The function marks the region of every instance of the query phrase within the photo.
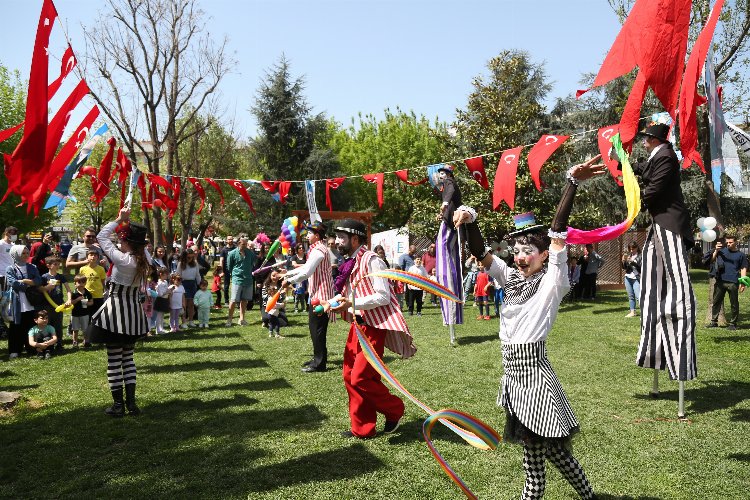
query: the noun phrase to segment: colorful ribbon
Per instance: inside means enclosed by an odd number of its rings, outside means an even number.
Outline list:
[[[395,377],[379,356],[370,342],[356,322],[354,322],[357,335],[363,354],[372,367],[393,387],[407,398],[426,412],[429,416],[423,424],[423,435],[432,454],[446,473],[461,489],[468,498],[477,498],[458,475],[448,464],[434,446],[431,439],[431,430],[438,421],[458,435],[473,447],[485,450],[495,450],[501,438],[494,429],[475,417],[457,410],[449,409],[443,409],[436,412],[411,394]],[[404,282],[439,296],[455,302],[461,302],[459,298],[448,289],[420,275],[397,270],[385,270],[371,273],[358,280],[352,287],[351,302],[354,309],[354,290],[362,279],[368,276],[382,277]]]
[[[597,229],[586,231],[578,229],[572,227],[568,227],[567,234],[567,244],[583,244],[596,243],[613,239],[625,233],[632,225],[640,210],[640,191],[637,180],[628,159],[628,155],[623,149],[620,135],[616,134],[611,139],[614,148],[622,164],[623,185],[625,192],[627,207],[627,218],[619,224],[614,226],[605,226]]]

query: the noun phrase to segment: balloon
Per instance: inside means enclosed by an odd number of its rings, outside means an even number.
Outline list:
[[[704,225],[705,229],[709,230],[713,230],[717,223],[716,219],[713,217],[706,217],[704,221]]]
[[[697,219],[696,224],[697,222],[697,226],[702,232],[705,228],[705,222],[706,218],[705,217],[701,217]]]
[[[159,208],[160,208],[164,205],[163,204],[162,200],[158,199],[155,199],[153,202],[153,206]]]
[[[508,242],[504,240],[500,242],[499,246],[501,250],[506,250],[508,247]]]
[[[504,249],[499,252],[499,256],[504,259],[508,257],[509,256],[509,252],[506,250]]]
[[[716,238],[717,237],[716,232],[712,229],[706,229],[701,233],[701,237],[703,241],[708,242],[713,242]]]

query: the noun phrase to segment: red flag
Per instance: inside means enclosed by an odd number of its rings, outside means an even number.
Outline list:
[[[212,179],[208,178],[204,178],[203,180],[217,191],[220,197],[220,203],[223,207],[224,203],[224,199],[222,191],[219,184],[217,183]]]
[[[485,170],[483,162],[484,161],[482,155],[477,157],[471,158],[464,160],[465,163],[473,178],[481,185],[483,189],[488,190],[489,188],[489,184]]]
[[[5,200],[10,193],[14,192],[21,195],[23,200],[24,190],[18,188],[28,184],[28,176],[35,176],[44,169],[47,137],[48,87],[48,61],[47,50],[50,36],[57,14],[51,0],[44,0],[38,24],[33,52],[28,86],[24,133],[22,138],[12,155],[4,155],[5,171],[8,182],[8,190],[0,203]]]
[[[502,152],[495,175],[493,186],[493,209],[497,210],[500,205],[501,201],[505,201],[509,208],[513,210],[514,206],[517,169],[520,156],[523,146],[507,150]]]
[[[252,213],[255,214],[255,211],[250,197],[245,186],[243,185],[241,181],[237,180],[226,180],[226,182],[230,184],[230,186],[238,192],[248,205]]]
[[[717,0],[710,14],[706,24],[696,40],[688,60],[686,69],[683,79],[679,103],[680,145],[683,156],[683,168],[688,168],[694,160],[705,174],[706,171],[701,156],[697,151],[697,127],[696,108],[705,103],[706,99],[697,93],[697,86],[718,19],[724,4],[724,0]]]
[[[281,204],[285,204],[292,184],[290,181],[278,181],[278,188],[279,200]]]
[[[118,181],[121,190],[120,195],[120,209],[123,209],[125,198],[125,192],[128,176],[132,170],[132,164],[125,154],[123,153],[122,148],[118,148],[118,152],[116,164],[116,169],[119,173],[118,177]]]
[[[77,64],[77,60],[69,44],[61,60],[61,67],[60,76],[49,85],[48,90],[48,99],[51,100],[61,85],[63,81]]]
[[[148,177],[151,185],[153,197],[161,201],[167,213],[168,217],[172,218],[177,208],[177,201],[179,197],[179,177],[173,177],[171,182],[158,175],[149,172]],[[177,184],[175,187],[175,181]]]
[[[650,86],[665,108],[674,119],[680,85],[680,78],[683,72],[692,2],[688,0],[637,0],[602,65],[592,87],[599,86],[627,73],[638,65],[639,71],[634,88],[626,105],[620,124],[620,133],[624,145],[631,144],[637,130],[642,98]],[[579,95],[585,91],[579,91]]]
[[[177,211],[180,194],[181,192],[181,184],[180,177],[176,176],[172,176],[171,180],[172,182],[172,198],[169,199],[170,203],[167,204],[169,211],[168,215],[171,219]]]
[[[537,190],[541,191],[541,185],[540,172],[543,165],[552,154],[567,140],[569,136],[543,135],[539,140],[532,148],[528,155],[527,160],[531,174]]]
[[[46,145],[45,166],[49,166],[52,162],[60,142],[60,140],[74,109],[89,92],[89,88],[84,80],[80,80],[78,84],[61,106],[49,123],[46,141]],[[44,172],[40,175],[44,176],[48,172]]]
[[[201,204],[199,208],[195,214],[200,214],[205,204],[205,191],[203,187],[200,183],[198,179],[193,177],[188,177],[189,182],[193,185],[201,200]]]
[[[409,185],[413,186],[420,185],[426,183],[428,179],[426,177],[419,181],[413,182],[408,180],[408,169],[401,169],[403,170],[396,171],[395,174],[399,180]]]
[[[3,142],[8,139],[19,130],[23,127],[24,123],[25,122],[21,122],[21,123],[15,126],[9,128],[2,131],[0,131],[0,143]]]
[[[378,207],[382,209],[383,203],[383,187],[384,173],[378,173],[376,174],[367,174],[363,175],[363,179],[370,183],[376,184],[377,188],[376,188],[378,203]]]
[[[261,184],[264,189],[268,192],[272,194],[276,193],[278,189],[279,183],[279,181],[260,181]]]
[[[102,161],[100,165],[97,177],[92,177],[92,182],[93,194],[91,198],[97,206],[110,191],[109,183],[111,167],[114,155],[114,149],[116,144],[116,140],[114,137],[110,137],[107,142],[109,149]]]
[[[147,209],[152,208],[153,192],[147,192],[146,184],[145,179],[146,175],[139,175],[137,181],[137,186],[140,192],[141,196],[141,205],[143,209]]]
[[[624,183],[618,178],[623,174],[618,168],[618,161],[616,160],[609,159],[609,152],[612,146],[610,139],[618,133],[618,125],[612,125],[607,127],[603,127],[598,130],[597,138],[599,150],[601,154],[602,159],[605,163],[610,173],[620,187]]]
[[[338,189],[344,181],[345,181],[346,177],[340,177],[338,178],[326,179],[326,205],[329,209],[329,213],[333,211],[332,203],[330,195],[330,189]]]

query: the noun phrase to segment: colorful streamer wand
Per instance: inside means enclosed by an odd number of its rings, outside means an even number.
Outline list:
[[[374,369],[394,388],[415,404],[425,411],[429,416],[423,424],[423,436],[431,452],[444,471],[469,499],[477,498],[456,472],[449,465],[435,447],[431,438],[431,430],[437,422],[442,423],[472,446],[484,450],[495,450],[501,438],[494,429],[477,418],[454,409],[443,409],[435,411],[411,394],[395,377],[379,356],[355,320],[355,326],[359,342],[365,357]],[[460,303],[461,299],[447,288],[420,275],[398,270],[384,270],[371,273],[361,278],[352,285],[351,301],[354,308],[354,291],[360,282],[367,277],[380,277],[403,282],[416,287],[445,299]]]

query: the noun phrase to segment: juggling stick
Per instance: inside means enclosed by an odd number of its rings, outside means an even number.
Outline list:
[[[446,473],[459,487],[468,498],[476,499],[475,495],[447,463],[433,445],[430,436],[431,429],[438,421],[458,435],[470,445],[483,450],[495,450],[501,438],[495,430],[477,418],[457,410],[445,409],[436,412],[412,395],[395,377],[379,356],[372,345],[355,320],[354,325],[363,354],[372,367],[394,388],[430,415],[423,425],[423,434],[432,454]],[[386,278],[405,282],[426,291],[455,302],[461,302],[460,298],[447,288],[420,275],[398,270],[385,270],[368,274],[352,285],[351,300],[353,309],[355,300],[354,291],[361,280],[369,276]]]
[[[277,239],[271,246],[265,258],[260,267],[263,268],[270,259],[276,252],[280,245],[281,244],[279,240]]]
[[[69,312],[73,310],[73,305],[67,306],[64,304],[59,305],[54,302],[48,294],[47,291],[41,290],[45,298],[50,305],[50,306],[54,308],[55,312],[59,313],[62,312]]]
[[[287,263],[284,261],[280,262],[276,263],[269,266],[261,267],[258,269],[252,272],[253,277],[257,277],[261,275],[265,274],[271,271],[273,268],[281,266]]]
[[[270,313],[274,308],[280,298],[281,290],[278,290],[268,301],[265,310],[266,313]]]

